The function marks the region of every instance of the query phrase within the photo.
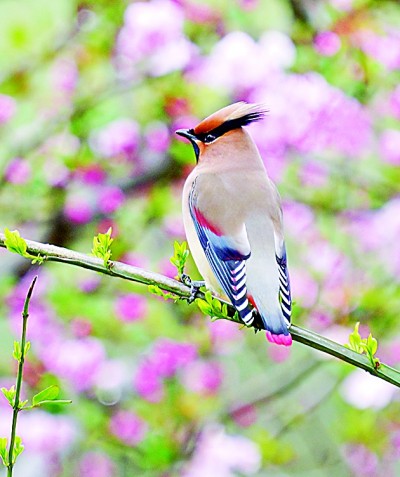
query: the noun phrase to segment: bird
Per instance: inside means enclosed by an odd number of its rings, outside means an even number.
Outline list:
[[[263,104],[252,104],[241,101],[222,108],[204,119],[194,128],[177,130],[176,134],[189,140],[194,149],[196,165],[185,181],[182,196],[183,223],[190,251],[207,288],[222,298],[228,299],[236,310],[242,322],[250,328],[256,317],[260,318],[261,328],[266,329],[266,338],[270,342],[286,346],[293,344],[290,332],[292,301],[283,226],[283,218],[280,196],[276,187],[269,177],[257,147],[245,127],[266,117],[267,110]]]

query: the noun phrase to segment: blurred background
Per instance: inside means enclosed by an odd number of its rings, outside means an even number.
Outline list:
[[[176,271],[169,261],[175,240],[185,240],[179,204],[183,183],[195,162],[191,146],[175,139],[174,130],[193,126],[204,117],[233,101],[265,102],[269,110],[267,119],[249,127],[282,197],[294,301],[293,321],[344,344],[358,320],[363,338],[371,331],[379,341],[378,358],[391,365],[400,366],[400,85],[400,6],[396,0],[152,0],[148,2],[120,0],[1,0],[0,11],[0,228],[18,229],[23,237],[91,253],[93,236],[113,226],[113,259],[175,277]],[[221,320],[212,323],[193,305],[164,301],[148,293],[145,287],[62,264],[47,263],[39,268],[0,248],[0,386],[10,387],[15,381],[16,364],[12,357],[12,343],[20,334],[22,302],[33,275],[38,274],[27,332],[32,345],[25,368],[23,395],[28,397],[51,384],[60,384],[62,398],[72,398],[72,406],[52,406],[20,414],[18,429],[26,448],[15,466],[15,477],[80,477],[389,476],[400,475],[400,403],[397,388],[294,342],[292,350],[267,344],[265,336]],[[0,395],[0,437],[10,434],[11,414],[5,398]],[[195,266],[189,260],[187,271],[196,278]]]

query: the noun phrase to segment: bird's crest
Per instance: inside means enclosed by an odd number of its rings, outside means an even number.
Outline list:
[[[222,126],[227,126],[223,129],[229,130],[238,128],[263,119],[267,111],[264,104],[251,104],[243,102],[238,102],[221,109],[206,118],[197,125],[193,130],[196,136],[208,133]]]

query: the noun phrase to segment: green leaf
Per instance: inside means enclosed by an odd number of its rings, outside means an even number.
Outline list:
[[[2,460],[4,466],[8,466],[8,461],[7,442],[8,444],[7,438],[0,438],[0,456]]]
[[[177,298],[177,296],[173,294],[168,292],[164,292],[159,286],[155,285],[148,285],[148,289],[150,293],[154,294],[161,297],[165,300],[171,299],[176,300]]]
[[[33,406],[37,406],[40,405],[45,402],[54,400],[58,397],[59,393],[59,387],[56,385],[51,385],[40,392],[33,396],[32,403]]]
[[[112,253],[110,247],[114,239],[111,238],[112,230],[111,226],[105,234],[100,233],[93,238],[93,245],[92,254],[98,258],[103,259],[104,265],[105,267],[110,268],[111,264],[109,262],[111,258]]]
[[[350,334],[349,339],[349,344],[345,346],[362,355],[364,351],[363,342],[359,333],[359,327],[360,323],[358,322],[355,324],[354,331]]]
[[[15,406],[14,405],[16,390],[15,392],[15,387],[13,384],[10,389],[4,388],[6,387],[1,388],[1,391],[8,401],[11,407]]]
[[[18,456],[23,452],[24,448],[24,447],[22,443],[22,438],[18,436],[16,436],[15,439],[13,453],[13,459],[12,457],[13,464],[15,463]]]
[[[178,276],[179,278],[183,275],[186,262],[189,255],[189,251],[187,248],[187,243],[185,242],[180,243],[176,241],[174,243],[174,255],[170,258],[170,262],[177,268]]]
[[[22,354],[21,349],[21,345],[19,341],[14,341],[13,356],[13,357],[16,361],[20,361]]]
[[[24,239],[20,237],[20,233],[16,230],[11,232],[8,228],[5,228],[4,235],[5,233],[5,244],[7,249],[11,252],[24,256],[26,255],[27,245]]]
[[[206,301],[199,298],[197,300],[196,298],[196,303],[198,306],[201,312],[206,315],[209,316],[212,314],[212,309],[208,303]]]

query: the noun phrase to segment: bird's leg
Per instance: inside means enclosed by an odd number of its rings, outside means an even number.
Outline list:
[[[186,286],[190,287],[190,296],[187,300],[189,304],[193,302],[197,296],[198,292],[201,287],[205,286],[205,281],[192,281],[190,277],[186,274],[182,274],[181,279],[181,280]]]

